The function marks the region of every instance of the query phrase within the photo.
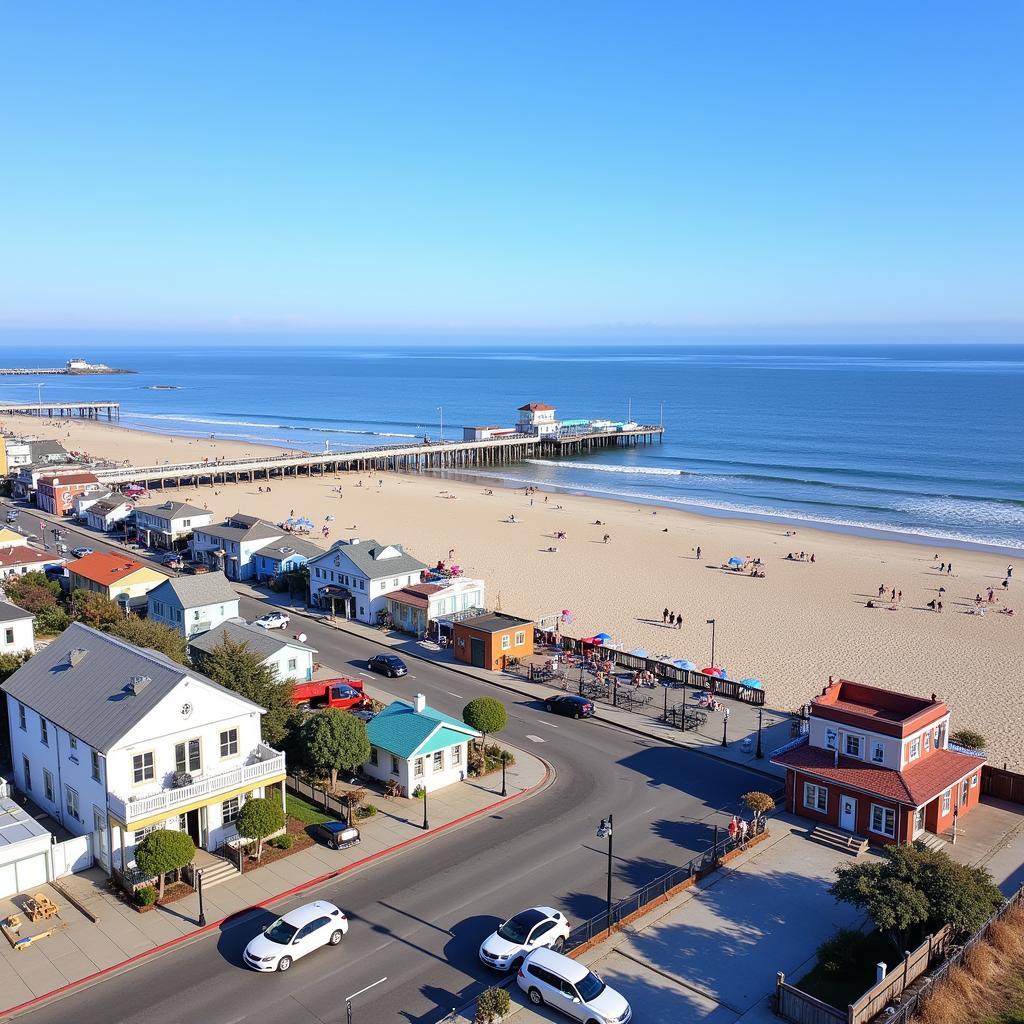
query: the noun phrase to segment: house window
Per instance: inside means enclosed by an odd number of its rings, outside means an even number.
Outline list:
[[[220,758],[225,758],[238,755],[238,732],[237,727],[220,732],[219,738],[220,748]]]
[[[804,783],[804,805],[806,808],[813,809],[822,813],[827,813],[828,796],[828,792],[825,787],[816,785],[811,783]]]
[[[845,751],[847,755],[852,757],[861,758],[862,738],[859,736],[847,734],[845,737]]]
[[[98,752],[94,750],[91,750],[91,770],[92,778],[97,781],[100,781],[100,761]]]
[[[136,785],[153,780],[155,776],[154,754],[151,751],[133,756],[133,780]]]
[[[501,645],[500,643],[501,650],[506,650],[510,649],[511,645],[511,637],[508,633],[501,636]]]
[[[370,755],[370,764],[378,767],[379,760],[378,751],[376,747],[371,746]]]
[[[191,520],[189,519],[184,519],[182,522],[182,527],[185,528],[189,527],[191,524]]]
[[[8,627],[10,628],[5,628],[5,644],[9,645],[14,643],[14,631],[13,627]]]
[[[444,762],[443,751],[436,751],[433,756],[433,772],[439,772],[444,770]]]
[[[969,781],[966,777],[962,782],[959,802],[960,806],[966,805],[968,798]]]
[[[394,775],[399,775],[400,771],[399,759],[396,755],[392,754],[391,757],[391,773]]]
[[[916,737],[910,741],[908,753],[908,759],[913,760],[919,757],[921,753],[921,741],[920,737]]]
[[[451,763],[453,767],[458,766],[462,764],[462,745],[456,745],[451,748]]]
[[[200,742],[199,738],[195,738],[175,744],[175,760],[177,772],[198,772],[201,766],[200,747]]]
[[[24,787],[26,792],[31,792],[32,788],[31,767],[29,759],[23,755],[23,765]]]
[[[73,788],[69,786],[65,786],[66,808],[68,815],[72,818],[77,821],[81,820],[79,812],[79,796],[77,791]]]
[[[942,800],[942,814],[944,815],[949,813],[951,806],[951,800],[952,790],[947,790],[943,793]]]
[[[379,589],[382,590],[382,591],[386,589],[386,581],[381,581],[379,585]]]
[[[895,838],[896,824],[896,814],[893,809],[875,804],[871,804],[870,828],[872,832],[891,838]]]
[[[135,831],[133,837],[134,845],[137,845],[143,841],[146,836],[152,832],[165,827],[165,822],[158,822]]]
[[[837,743],[837,730],[832,728],[826,728],[826,741],[825,743],[826,749],[835,750]]]
[[[520,646],[524,645],[526,641],[526,635],[525,631],[517,631],[515,635],[515,645]]]
[[[396,579],[393,579],[393,585],[394,587],[398,587],[400,582],[398,578],[394,578]]]
[[[976,773],[971,776],[970,784],[971,788],[975,788],[978,784],[978,774]]]
[[[193,612],[193,621],[198,621],[200,617],[200,613],[198,609]]]
[[[225,826],[236,821],[239,813],[239,800],[237,796],[227,800],[222,803],[222,821]]]
[[[287,664],[287,670],[291,672],[297,669],[297,658],[289,658]]]
[[[49,746],[48,729],[48,723],[46,719],[40,716],[40,737],[41,743],[45,746]]]
[[[27,731],[26,714],[26,710],[24,705],[19,703],[18,708],[19,726],[22,731]]]
[[[419,757],[414,760],[414,778],[422,778],[424,774],[424,758]]]
[[[924,747],[925,753],[929,751],[931,747],[931,734],[929,730],[927,733],[926,731],[923,738],[924,740]]]
[[[873,743],[872,761],[879,764],[884,762],[884,747],[882,743],[877,741]]]
[[[52,775],[48,769],[43,769],[44,792],[46,800],[53,804],[54,798],[54,791]]]

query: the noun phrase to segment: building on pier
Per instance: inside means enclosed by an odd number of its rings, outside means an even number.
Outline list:
[[[517,410],[519,414],[517,425],[517,432],[540,437],[558,433],[561,424],[555,417],[555,407],[542,403],[528,403]]]

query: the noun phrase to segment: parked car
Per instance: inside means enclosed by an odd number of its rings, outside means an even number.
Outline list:
[[[315,710],[327,707],[349,710],[367,708],[371,706],[370,699],[364,694],[362,681],[345,677],[330,679],[295,683],[292,692],[292,700],[295,705],[304,709]]]
[[[170,552],[160,557],[160,564],[166,567],[177,569],[183,568],[184,564],[182,558],[176,553]]]
[[[6,522],[9,524],[17,522],[19,517],[19,513],[16,509],[9,509],[6,515]]]
[[[604,983],[599,976],[577,961],[549,949],[538,949],[527,956],[517,974],[517,983],[535,1006],[547,1005],[576,1020],[604,1024],[625,1024],[633,1018],[627,999]]]
[[[93,549],[83,546],[72,548],[71,554],[76,558],[81,558],[94,553]]]
[[[259,935],[252,939],[245,948],[243,957],[246,964],[256,970],[266,972],[287,971],[295,961],[326,945],[336,946],[341,942],[349,927],[346,915],[337,906],[325,901],[315,901],[291,911],[275,921]]]
[[[197,575],[204,574],[209,572],[208,566],[202,563],[196,562],[187,566],[187,570],[192,574]]]
[[[486,938],[479,948],[479,959],[487,966],[503,971],[517,968],[529,953],[536,949],[544,947],[561,951],[571,929],[565,916],[553,908],[541,906],[526,910],[505,921],[498,929]]]
[[[387,654],[377,654],[368,659],[367,666],[372,671],[377,672],[389,677],[399,677],[407,674],[408,669],[404,662],[398,656]]]
[[[373,710],[372,706],[367,707],[356,707],[348,709],[350,713],[365,723],[368,723],[376,717],[377,712]]]
[[[289,616],[281,612],[276,611],[266,613],[255,620],[252,624],[265,629],[282,629],[288,626],[289,622]]]
[[[347,825],[343,822],[335,821],[329,821],[313,825],[310,830],[310,835],[315,839],[336,850],[344,849],[357,844],[361,842],[361,835],[359,829]]]
[[[570,694],[557,694],[545,699],[545,709],[549,712],[572,717],[577,719],[591,717],[595,714],[595,707],[592,701],[586,698]]]

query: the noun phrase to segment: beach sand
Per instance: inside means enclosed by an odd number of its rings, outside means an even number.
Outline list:
[[[257,492],[261,482],[165,491],[168,498],[187,499],[223,515],[240,510],[278,523],[293,510],[323,525],[327,514],[335,516],[326,546],[344,536],[400,543],[427,564],[447,557],[450,548],[466,574],[486,580],[489,606],[533,618],[569,609],[574,619],[562,631],[580,637],[604,630],[627,647],[710,664],[711,618],[716,620],[715,657],[732,678],[762,678],[770,707],[789,711],[811,699],[833,675],[924,696],[936,693],[951,704],[953,728],[974,728],[988,738],[991,761],[1024,770],[1022,700],[1013,690],[1024,680],[1023,602],[1024,563],[1006,593],[1001,588],[1008,556],[869,538],[804,528],[787,538],[787,527],[765,522],[727,519],[569,494],[536,494],[532,504],[524,492],[444,479],[432,475],[350,474],[273,480],[271,494]],[[260,445],[239,442],[164,436],[77,420],[52,425],[31,423],[37,436],[58,437],[66,447],[139,465],[260,452]],[[766,579],[724,572],[719,566],[733,555],[761,557],[766,564]],[[904,594],[897,611],[864,607],[883,584]],[[1001,600],[982,616],[967,614],[979,592],[984,597],[991,586]],[[682,614],[683,629],[671,629],[661,621],[664,608]],[[945,586],[942,615],[925,607]],[[815,562],[785,560],[787,552],[815,554]],[[938,564],[953,559],[953,575],[939,574]],[[1015,617],[999,614],[998,609],[1019,604]],[[6,427],[29,427],[20,419]]]

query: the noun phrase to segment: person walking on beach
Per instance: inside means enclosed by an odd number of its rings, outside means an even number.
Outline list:
[[[698,545],[696,549],[696,559],[700,561],[701,555],[701,547]]]
[[[944,561],[940,563],[939,571],[940,573],[944,572],[945,568],[945,563]]]
[[[951,575],[953,567],[951,561],[947,566],[946,572],[947,576]]]
[[[990,604],[994,602],[994,590],[990,587],[987,592],[987,600]]]
[[[676,612],[676,628],[681,630],[682,626],[682,617],[680,612]]]
[[[667,621],[669,614],[669,609],[666,607],[663,612],[663,623],[667,622]]]
[[[675,614],[670,612],[669,617],[669,623],[670,627],[674,626],[675,622]]]
[[[900,603],[902,602],[902,592],[900,589],[897,594],[897,602]]]
[[[883,597],[886,588],[884,584],[881,584],[878,589],[878,596],[879,598]]]
[[[891,599],[894,603],[896,601],[896,597],[897,593],[895,586],[894,588],[893,586],[891,595]]]
[[[610,535],[606,533],[603,537],[603,543],[606,544],[608,543],[610,539]]]
[[[1013,564],[1008,564],[1006,568],[1006,578],[1012,578],[1013,570]]]
[[[943,610],[943,604],[941,600],[937,600],[937,610],[940,614]]]

